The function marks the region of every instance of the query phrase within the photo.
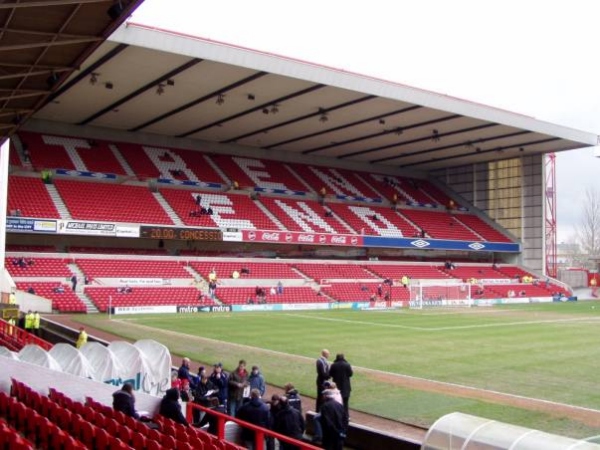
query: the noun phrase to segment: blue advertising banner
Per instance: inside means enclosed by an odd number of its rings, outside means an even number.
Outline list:
[[[55,173],[58,175],[72,176],[81,177],[87,177],[99,179],[116,179],[117,175],[110,173],[95,172],[74,170],[60,169],[56,169]]]
[[[368,247],[407,248],[418,249],[479,251],[494,252],[512,252],[517,253],[521,251],[520,244],[516,243],[473,242],[471,241],[460,241],[429,239],[417,238],[395,238],[368,236],[364,236],[363,246]]]
[[[8,217],[6,220],[6,230],[9,231],[25,232],[38,233],[56,233],[57,229],[57,221],[55,220],[32,219],[28,218],[24,218]]]
[[[211,182],[206,182],[187,180],[179,180],[164,178],[159,178],[157,181],[158,183],[174,185],[191,186],[202,188],[219,189],[223,188],[223,184]]]

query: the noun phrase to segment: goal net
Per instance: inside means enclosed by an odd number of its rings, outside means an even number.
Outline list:
[[[410,285],[410,296],[409,307],[415,309],[449,307],[468,307],[472,306],[471,291],[471,284],[467,283],[456,283],[440,284],[439,282],[435,284],[419,283]]]

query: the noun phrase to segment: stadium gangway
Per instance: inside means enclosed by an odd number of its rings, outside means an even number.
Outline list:
[[[254,431],[255,435],[254,450],[265,450],[264,442],[266,437],[271,437],[287,443],[295,445],[299,450],[318,450],[322,447],[317,447],[311,444],[288,437],[267,429],[263,428],[228,415],[200,405],[192,402],[187,402],[186,418],[191,423],[193,415],[192,411],[195,409],[216,416],[217,420],[217,437],[223,441],[225,438],[225,423],[229,421],[235,422],[241,427]]]
[[[22,329],[15,325],[10,324],[6,321],[0,319],[0,336],[7,342],[20,349],[27,345],[32,344],[37,345],[46,351],[50,350],[53,345],[29,332]]]

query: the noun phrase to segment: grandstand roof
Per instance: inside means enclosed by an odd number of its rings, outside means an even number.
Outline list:
[[[596,145],[599,139],[596,135],[544,122],[525,116],[391,82],[200,38],[129,23],[122,26],[82,64],[81,71],[73,73],[48,104],[34,115],[37,119],[186,138],[267,149],[273,151],[338,159],[357,163],[382,164],[411,169],[423,170],[510,158],[515,156],[566,150]]]
[[[127,17],[143,0],[128,0],[115,4],[114,0],[46,0],[42,1],[30,0],[0,2],[0,142],[10,135],[37,110],[44,105],[48,97],[70,74],[79,69],[81,64]]]

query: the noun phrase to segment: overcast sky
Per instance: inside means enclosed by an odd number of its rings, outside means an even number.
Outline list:
[[[195,0],[146,0],[133,16],[133,21],[330,66],[430,90],[532,116],[538,119],[600,134],[600,57],[598,53],[600,0],[502,0],[421,0],[417,1],[391,0],[305,0],[301,1],[269,0],[222,0],[210,2]],[[600,158],[595,158],[593,148],[557,154],[558,242],[566,241],[573,232],[573,225],[579,221],[582,195],[588,185],[600,188]]]

